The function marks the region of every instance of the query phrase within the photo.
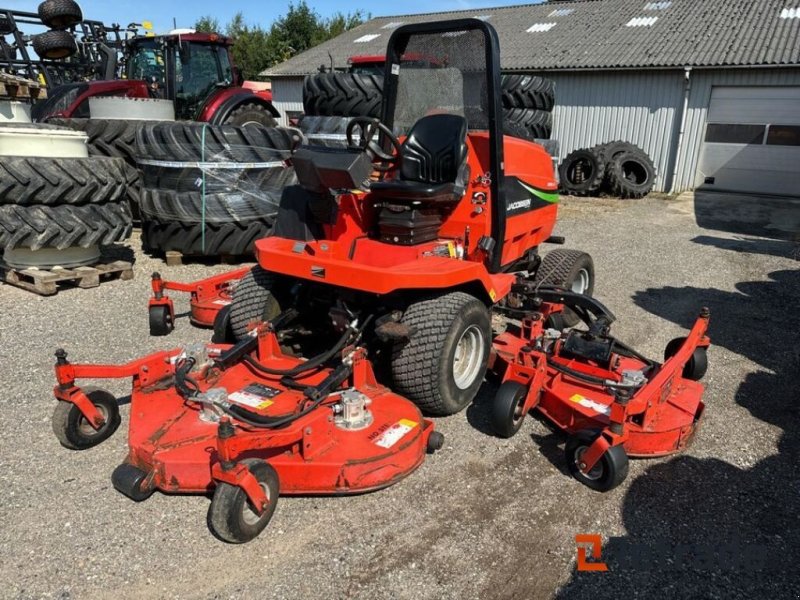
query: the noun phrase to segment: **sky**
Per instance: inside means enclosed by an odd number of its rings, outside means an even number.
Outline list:
[[[177,19],[177,27],[191,27],[199,17],[210,15],[217,18],[223,26],[235,14],[241,10],[249,24],[267,27],[278,17],[286,13],[290,0],[193,0],[189,2],[173,0],[78,0],[86,18],[102,21],[107,24],[116,23],[123,25],[133,22],[152,21],[156,32],[161,33],[173,28],[173,18]],[[440,0],[434,4],[424,0],[405,0],[400,6],[387,2],[370,2],[366,0],[307,0],[308,5],[324,17],[338,12],[349,13],[360,9],[378,16],[452,10],[464,10],[516,4],[534,3],[540,0],[511,1],[507,0]],[[0,0],[2,6],[12,9],[35,12],[40,0]]]

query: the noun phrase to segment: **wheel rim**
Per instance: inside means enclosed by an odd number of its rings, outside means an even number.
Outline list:
[[[266,509],[259,515],[252,506],[249,500],[245,495],[245,502],[243,503],[242,516],[244,523],[251,526],[256,524],[266,515]],[[271,502],[271,498],[270,491],[266,483],[258,483],[263,490],[268,502]]]
[[[474,383],[480,372],[484,356],[484,334],[477,325],[471,325],[463,333],[456,347],[453,365],[453,373],[455,382],[458,388],[464,390],[470,388]]]
[[[572,292],[580,294],[585,294],[589,288],[591,279],[589,273],[587,269],[583,268],[578,273],[572,283],[571,288],[570,288]]]
[[[82,414],[79,418],[77,429],[82,436],[88,438],[98,435],[105,427],[109,420],[108,410],[102,405],[94,405],[105,421],[105,424],[98,429],[95,429],[87,419]]]
[[[512,415],[512,422],[514,426],[517,426],[523,419],[525,415],[524,410],[525,399],[525,395],[521,395],[516,401]]]
[[[585,446],[581,446],[576,450],[574,462],[577,469],[581,477],[594,481],[601,479],[604,473],[602,458],[598,460],[594,467],[586,474],[581,468],[582,458],[584,454],[589,448]]]

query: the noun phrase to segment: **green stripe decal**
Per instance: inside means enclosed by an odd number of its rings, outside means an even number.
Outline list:
[[[531,187],[527,185],[521,181],[519,181],[520,185],[533,195],[546,202],[551,203],[559,203],[559,197],[558,193],[552,193],[541,190]]]

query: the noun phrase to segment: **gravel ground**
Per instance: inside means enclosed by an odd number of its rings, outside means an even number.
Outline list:
[[[124,426],[111,440],[92,450],[75,454],[60,447],[50,429],[53,350],[63,345],[75,361],[120,362],[163,347],[205,340],[209,335],[181,319],[170,340],[148,338],[146,311],[150,272],[157,269],[167,277],[190,280],[230,268],[197,264],[170,268],[136,250],[136,280],[111,282],[93,290],[68,289],[45,299],[9,286],[0,286],[0,481],[6,491],[0,503],[0,598],[180,597],[219,598],[421,598],[672,597],[797,597],[800,497],[797,386],[788,378],[800,368],[798,352],[800,273],[789,243],[739,237],[697,228],[690,202],[651,198],[638,202],[566,199],[558,230],[572,247],[585,249],[595,257],[598,279],[596,294],[618,315],[617,335],[654,357],[689,325],[703,304],[713,311],[705,423],[689,450],[676,458],[632,462],[628,481],[608,494],[593,493],[564,474],[563,439],[535,417],[527,419],[520,434],[507,442],[489,435],[487,414],[493,390],[488,383],[467,413],[436,421],[447,440],[444,449],[398,486],[373,494],[347,498],[282,498],[270,527],[250,545],[230,546],[217,541],[206,528],[207,498],[156,495],[140,505],[113,490],[109,476],[127,452]],[[575,573],[576,533],[601,533],[609,573]],[[103,385],[122,397],[127,393],[124,381]],[[735,549],[726,560],[719,549]],[[122,406],[124,425],[130,407]]]

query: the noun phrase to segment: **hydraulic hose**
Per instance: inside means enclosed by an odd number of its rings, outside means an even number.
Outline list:
[[[561,373],[589,383],[615,389],[634,389],[641,386],[634,384],[626,384],[604,379],[581,373],[570,368],[556,363],[553,361],[548,362],[548,366]]]

